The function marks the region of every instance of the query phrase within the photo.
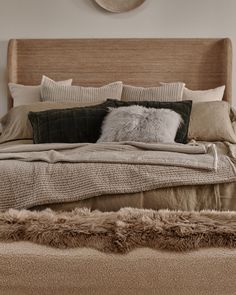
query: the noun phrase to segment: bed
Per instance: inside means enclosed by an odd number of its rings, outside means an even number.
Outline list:
[[[11,40],[9,44],[8,61],[9,82],[27,85],[39,85],[42,75],[47,75],[56,80],[64,80],[69,77],[73,77],[74,84],[89,86],[100,86],[112,81],[123,81],[127,84],[147,86],[155,86],[158,81],[184,81],[192,89],[210,89],[222,85],[226,85],[224,100],[231,103],[232,95],[231,83],[232,61],[231,43],[229,39],[107,39],[103,40],[89,39],[79,40]],[[235,188],[234,181],[229,183],[219,183],[210,185],[202,184],[195,186],[190,184],[186,185],[180,183],[164,188],[139,190],[120,193],[115,192],[95,195],[91,198],[81,199],[77,202],[76,196],[65,202],[50,200],[27,204],[27,207],[41,208],[50,207],[57,210],[64,209],[70,210],[75,207],[87,207],[93,209],[99,209],[103,211],[112,210],[118,210],[123,207],[138,207],[136,208],[195,210],[207,209],[232,210],[236,208]],[[9,109],[13,103],[11,96],[9,96]],[[12,146],[15,142],[9,142]]]
[[[58,294],[144,294],[234,294],[235,287],[236,253],[234,249],[206,249],[185,253],[172,253],[144,248],[137,249],[125,255],[102,254],[98,251],[86,248],[78,249],[57,250],[47,247],[24,242],[10,244],[0,243],[1,269],[10,276],[0,276],[0,289],[3,294],[51,294],[52,290]],[[224,100],[232,103],[232,48],[230,39],[100,39],[46,40],[11,40],[9,44],[8,59],[9,82],[30,85],[39,85],[42,75],[47,75],[56,80],[64,80],[72,77],[75,84],[87,86],[100,86],[112,81],[123,81],[127,84],[149,87],[159,82],[183,81],[192,89],[210,89],[222,85],[226,85]],[[142,208],[146,209],[195,210],[213,209],[218,210],[236,210],[236,188],[235,175],[225,174],[230,168],[225,167],[224,180],[210,185],[203,182],[197,185],[179,182],[175,185],[129,192],[93,195],[81,200],[72,199],[62,202],[58,199],[19,204],[16,208],[67,210],[86,207],[103,211],[116,211],[124,207]],[[7,148],[8,154],[16,145],[21,147],[21,142],[17,141],[2,145],[2,149]],[[21,268],[27,268],[27,278],[23,274],[17,279]],[[14,102],[9,94],[9,110]],[[24,188],[18,187],[19,192]]]

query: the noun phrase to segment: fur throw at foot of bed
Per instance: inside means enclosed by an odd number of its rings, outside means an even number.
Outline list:
[[[236,247],[236,212],[218,212],[214,211],[188,212],[173,211],[163,210],[159,211],[124,208],[117,212],[108,212],[104,213],[97,211],[90,212],[88,209],[77,209],[71,212],[54,212],[48,209],[41,212],[34,212],[26,210],[10,210],[4,213],[0,213],[0,241],[6,242],[21,241],[28,241],[58,248],[90,247],[104,252],[113,253],[126,253],[131,250],[138,247],[148,247],[156,249],[161,249],[179,251],[191,250],[206,247]]]

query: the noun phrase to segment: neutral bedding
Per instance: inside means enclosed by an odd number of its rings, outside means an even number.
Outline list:
[[[211,210],[236,210],[236,182],[231,183],[204,185],[196,185],[180,186],[164,188],[160,188],[152,190],[135,193],[128,193],[104,195],[73,202],[55,203],[36,206],[31,208],[35,210],[42,210],[48,208],[50,208],[56,211],[70,211],[76,208],[88,208],[92,210],[109,211],[116,211],[124,207],[130,207],[144,209],[151,209],[158,210],[167,208],[170,210],[184,210],[188,211]]]
[[[106,209],[107,205],[112,211],[120,206],[133,206],[136,201],[140,206],[156,208],[161,207],[170,208],[178,202],[180,209],[198,207],[205,209],[217,209],[222,206],[221,195],[227,187],[221,188],[219,184],[233,183],[236,179],[236,174],[233,162],[234,145],[220,143],[216,144],[192,144],[188,145],[174,144],[161,144],[123,143],[117,144],[109,143],[107,144],[78,144],[70,145],[66,144],[32,145],[31,144],[11,146],[0,149],[0,194],[1,198],[0,209],[5,210],[9,208],[28,208],[46,204],[75,202],[85,200],[84,205],[90,206],[93,202],[102,204],[100,209]],[[170,202],[170,196],[163,201],[164,195],[158,198],[165,188],[173,193],[179,191]],[[186,191],[180,198],[181,190],[186,188],[190,194],[186,199]],[[204,193],[199,202],[200,190]],[[208,189],[204,189],[204,185],[210,185]],[[205,197],[214,191],[210,198]],[[134,194],[128,198],[126,194]],[[141,199],[144,205],[140,204]]]
[[[68,144],[33,144],[35,129],[31,127],[28,115],[32,110],[40,129],[44,123],[46,128],[39,131],[45,136],[51,134],[52,130],[61,140],[61,134],[72,134],[70,129],[75,123],[71,124],[71,114],[67,118],[64,113],[72,113],[77,112],[87,114],[79,124],[81,135],[85,136],[84,140],[74,142],[87,142],[88,134],[87,130],[94,132],[86,120],[91,120],[90,116],[85,117],[94,110],[96,114],[101,110],[106,116],[106,107],[131,107],[135,102],[125,102],[109,99],[102,104],[93,106],[86,106],[80,103],[54,103],[42,102],[28,105],[24,105],[11,109],[9,113],[0,120],[4,127],[0,142],[0,209],[5,210],[12,208],[32,208],[41,209],[48,207],[58,210],[70,210],[76,207],[87,207],[104,211],[118,210],[123,207],[129,207],[159,209],[199,210],[204,209],[234,210],[236,206],[235,189],[235,183],[236,179],[234,163],[236,157],[233,125],[236,117],[227,102],[205,102],[193,105],[191,113],[191,102],[138,102],[146,107],[168,107],[181,107],[181,117],[186,116],[186,124],[182,124],[178,130],[175,140],[182,129],[185,128],[185,138],[201,140],[209,138],[212,142],[191,142],[187,145],[179,144],[150,144],[138,142],[88,144],[84,143]],[[50,120],[59,124],[53,127],[47,125]],[[59,117],[53,118],[47,115],[60,113]],[[38,115],[46,114],[40,122]],[[188,132],[189,115],[190,117],[190,127]]]

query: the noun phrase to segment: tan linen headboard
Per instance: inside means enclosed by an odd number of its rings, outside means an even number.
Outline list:
[[[232,89],[232,47],[230,39],[41,39],[15,39],[9,41],[8,56],[8,65],[9,81],[27,85],[35,85],[40,84],[42,75],[46,75],[56,80],[60,80],[73,78],[74,84],[99,86],[114,81],[120,80],[127,84],[146,86],[152,86],[156,85],[161,81],[165,82],[174,81],[184,81],[189,89],[207,89],[216,87],[222,85],[226,85],[226,89],[224,100],[231,102]],[[12,107],[12,100],[9,96],[9,107]]]

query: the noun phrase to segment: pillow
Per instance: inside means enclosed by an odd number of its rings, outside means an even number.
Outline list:
[[[183,83],[169,83],[158,87],[148,87],[150,88],[137,87],[128,85],[124,85],[123,88],[121,100],[124,101],[178,101],[182,101],[183,91],[185,84]]]
[[[192,113],[190,119],[189,131],[188,135],[189,139],[193,139],[201,141],[227,141],[232,143],[236,143],[236,136],[234,132],[230,118],[230,106],[227,102],[223,101],[216,101],[212,102],[205,102],[193,104],[192,109]]]
[[[28,114],[30,111],[34,112],[38,112],[47,110],[52,109],[63,109],[77,107],[82,107],[87,106],[87,104],[75,103],[64,103],[42,102],[32,104],[28,105],[24,105],[13,108],[3,117],[0,120],[2,127],[2,133],[0,137],[0,143],[11,142],[9,141],[29,140],[33,140],[33,132],[31,124],[28,118]]]
[[[41,89],[41,85],[35,86],[29,86],[18,84],[13,83],[9,83],[8,85],[9,87],[10,93],[13,99],[13,105],[14,107],[22,105],[26,105],[41,101],[41,92],[40,94]],[[59,85],[71,85],[72,83],[72,79],[69,80],[56,82]],[[45,76],[43,76],[42,81],[42,82],[46,80],[51,80]]]
[[[121,96],[123,84],[122,82],[116,82],[100,87],[93,87],[71,86],[57,85],[54,81],[45,80],[42,84],[41,93],[41,97],[43,101],[62,102],[69,102],[67,101],[75,102],[79,102],[86,103],[84,102],[93,103],[100,103],[104,102],[107,98],[111,97],[117,99],[121,99]]]
[[[102,128],[102,134],[98,141],[99,142],[111,142],[130,141],[154,143],[156,142],[165,143],[174,143],[177,131],[182,121],[182,117],[177,113],[169,109],[164,109],[146,108],[142,106],[133,105],[135,106],[123,107],[117,108],[112,110],[107,116],[104,121]]]
[[[221,86],[214,89],[202,90],[191,90],[185,87],[184,86],[182,100],[191,100],[195,103],[199,102],[216,101],[222,101],[224,95],[225,87],[226,86]],[[160,82],[161,86],[170,85],[174,83],[166,83]]]
[[[186,143],[187,141],[189,123],[191,111],[192,103],[191,101],[171,102],[148,101],[131,101],[127,102],[108,99],[107,101],[107,105],[111,107],[118,107],[127,106],[138,105],[143,106],[148,108],[165,109],[170,109],[176,112],[182,116],[183,122],[180,126],[177,132],[176,136],[175,141],[179,143]]]
[[[107,115],[108,109],[104,107],[100,107],[96,106],[97,107],[70,108],[72,109],[59,109],[49,110],[41,112],[30,112],[28,116],[32,126],[33,130],[33,139],[35,144],[50,143],[95,143],[98,139],[100,135],[101,127],[103,121],[106,115]]]
[[[204,90],[191,90],[185,87],[183,93],[183,100],[191,100],[195,103],[199,102],[216,101],[222,101],[224,95],[225,87],[226,86],[221,86],[214,89]]]

